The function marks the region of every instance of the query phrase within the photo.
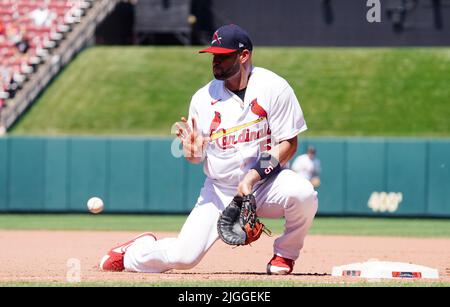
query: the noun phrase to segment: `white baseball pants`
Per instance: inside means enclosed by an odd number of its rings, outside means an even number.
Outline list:
[[[125,269],[129,271],[155,273],[164,272],[171,269],[189,269],[197,265],[209,249],[219,237],[217,231],[217,221],[220,214],[236,194],[236,188],[228,189],[219,188],[207,179],[200,193],[197,203],[188,217],[177,238],[166,238],[155,241],[151,238],[146,236],[139,239],[128,248],[124,258]],[[285,217],[285,229],[283,234],[274,241],[274,254],[287,258],[295,260],[299,257],[307,232],[311,225],[318,207],[317,193],[309,181],[289,169],[285,169],[265,183],[254,193],[257,204],[257,217],[274,218]]]

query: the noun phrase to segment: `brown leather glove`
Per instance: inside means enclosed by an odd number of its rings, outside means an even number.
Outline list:
[[[232,245],[246,245],[259,239],[262,232],[271,232],[266,229],[264,224],[260,222],[256,215],[256,201],[254,196],[251,194],[243,197],[239,196],[235,196],[230,204],[225,209],[220,216],[217,224],[217,228],[219,236],[225,243]]]

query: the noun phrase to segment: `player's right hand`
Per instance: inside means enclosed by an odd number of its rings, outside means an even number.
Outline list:
[[[204,152],[207,144],[211,139],[208,137],[204,137],[201,132],[198,131],[197,126],[196,119],[192,117],[192,127],[188,124],[186,118],[182,116],[181,120],[181,124],[177,123],[177,131],[176,136],[181,140],[183,147],[183,151],[184,155],[188,161],[195,163],[199,163],[203,160],[204,156]]]
[[[253,169],[251,169],[245,176],[241,182],[239,183],[237,191],[237,195],[242,196],[244,196],[252,194],[253,188],[253,187],[261,178],[259,174]]]

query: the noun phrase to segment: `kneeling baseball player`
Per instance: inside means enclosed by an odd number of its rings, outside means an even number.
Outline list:
[[[302,248],[305,237],[312,223],[318,207],[317,193],[309,181],[285,167],[297,150],[297,135],[307,129],[300,105],[291,86],[283,78],[268,70],[252,65],[252,43],[246,31],[236,25],[224,25],[214,33],[210,46],[199,53],[212,53],[212,69],[215,78],[194,94],[190,103],[189,117],[178,124],[177,135],[182,143],[184,156],[190,163],[203,163],[206,179],[196,204],[176,238],[157,239],[152,233],[145,233],[110,250],[101,260],[100,269],[108,271],[164,272],[173,269],[189,269],[197,265],[216,240],[220,238],[230,245],[245,245],[257,240],[265,228],[258,218],[285,218],[285,228],[283,234],[274,240],[273,255],[266,267],[268,274],[290,274]]]

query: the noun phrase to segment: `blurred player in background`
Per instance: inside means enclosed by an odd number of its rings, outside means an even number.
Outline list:
[[[320,179],[321,165],[320,161],[316,156],[316,148],[311,145],[308,148],[306,153],[299,156],[295,159],[292,165],[291,169],[305,178],[311,182],[315,188],[319,187],[321,182]]]

